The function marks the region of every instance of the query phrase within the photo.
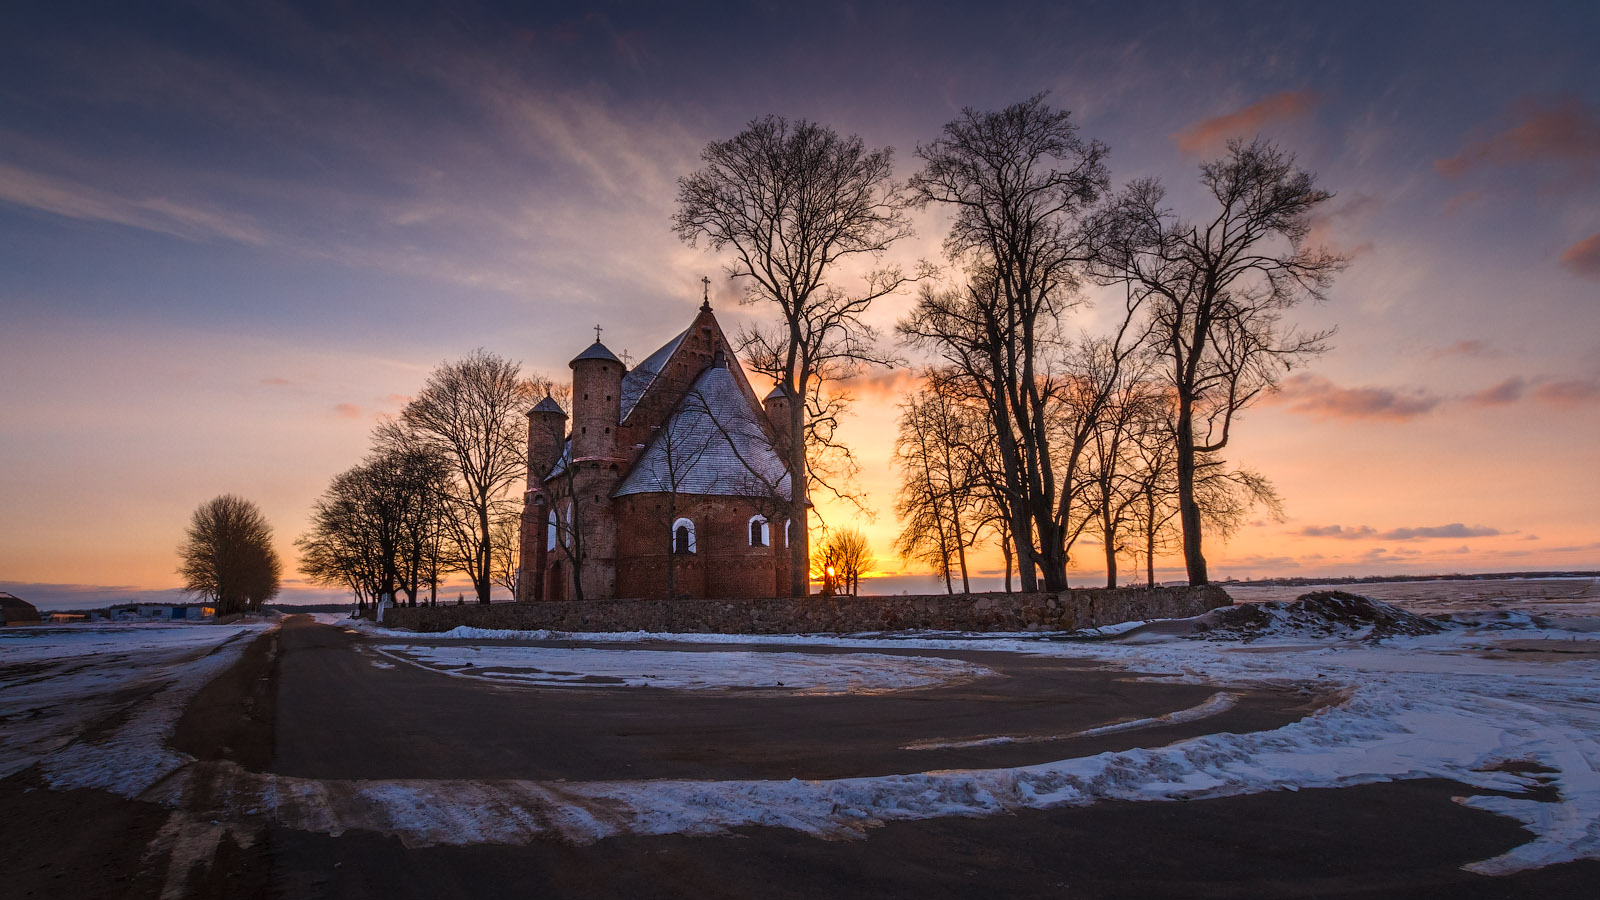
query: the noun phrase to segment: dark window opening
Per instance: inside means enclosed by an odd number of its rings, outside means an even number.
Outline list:
[[[759,520],[752,520],[750,524],[750,542],[751,546],[765,546],[763,522]]]
[[[686,554],[690,552],[690,535],[688,526],[681,525],[675,530],[674,541],[674,552],[680,554]]]

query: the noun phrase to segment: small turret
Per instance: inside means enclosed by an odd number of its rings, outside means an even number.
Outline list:
[[[626,366],[598,340],[570,362],[573,373],[573,398],[572,450],[574,459],[614,456],[620,415],[622,379]]]
[[[781,381],[763,400],[764,408],[775,437],[775,448],[787,461],[792,410],[790,398]]]
[[[565,438],[567,415],[547,392],[546,397],[528,411],[528,491],[535,491],[541,489],[543,477],[549,473],[559,459]]]

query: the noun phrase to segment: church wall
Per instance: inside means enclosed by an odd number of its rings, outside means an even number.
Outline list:
[[[749,545],[749,519],[759,513],[771,516],[770,510],[752,499],[728,497],[677,496],[677,515],[691,520],[695,526],[696,553],[677,555],[677,595],[701,598],[776,597],[780,584],[786,588],[789,569],[780,520],[768,528],[775,546],[753,547]],[[635,494],[615,499],[618,524],[617,567],[617,597],[666,598],[671,526],[673,520],[666,494]]]

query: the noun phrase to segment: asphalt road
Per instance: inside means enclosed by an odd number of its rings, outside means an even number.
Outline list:
[[[413,666],[391,665],[368,648],[388,641],[293,619],[282,630],[273,772],[312,778],[521,778],[540,779],[699,778],[821,779],[942,769],[1021,765],[1169,741],[1219,730],[1247,731],[1278,727],[1307,713],[1316,699],[1295,689],[1247,693],[1228,713],[1191,723],[1072,740],[998,745],[974,749],[902,750],[907,743],[986,735],[1055,735],[1196,706],[1217,691],[1214,687],[1140,682],[1132,674],[1087,663],[996,653],[940,651],[936,654],[978,662],[1003,675],[945,687],[862,696],[788,696],[743,692],[704,692],[602,687],[540,689],[455,678]],[[726,645],[655,645],[685,652],[730,650]],[[850,651],[811,647],[806,652],[828,654]],[[928,656],[928,650],[876,651]],[[769,646],[756,649],[792,652],[798,648]]]
[[[978,818],[948,818],[886,824],[856,841],[823,841],[788,829],[749,827],[719,837],[616,837],[581,846],[553,838],[528,844],[407,847],[400,839],[358,829],[334,835],[264,824],[254,833],[230,834],[206,861],[175,881],[161,857],[146,850],[170,834],[172,821],[161,808],[92,791],[48,792],[28,772],[0,781],[0,865],[6,897],[154,897],[180,883],[176,896],[289,898],[818,897],[1589,897],[1600,882],[1600,862],[1569,864],[1502,878],[1471,875],[1459,866],[1497,855],[1528,839],[1513,821],[1454,803],[1459,784],[1425,781],[1173,803],[1115,803]],[[1052,734],[1194,706],[1211,688],[1132,681],[1124,671],[1002,654],[948,653],[988,665],[1004,677],[920,691],[864,697],[783,697],[628,689],[536,689],[474,682],[408,666],[379,668],[364,638],[299,617],[252,647],[240,664],[197,696],[179,725],[173,744],[205,761],[304,778],[359,779],[821,778],[971,766],[1015,765],[1175,740],[1192,734],[1273,727],[1305,714],[1313,699],[1291,688],[1245,695],[1231,711],[1200,722],[1090,738],[950,751],[904,751],[907,742],[979,733]]]

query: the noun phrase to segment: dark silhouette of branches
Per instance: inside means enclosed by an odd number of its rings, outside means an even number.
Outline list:
[[[710,143],[702,153],[703,168],[680,179],[674,231],[692,246],[703,239],[712,250],[733,252],[729,275],[745,283],[745,302],[776,305],[781,319],[771,327],[746,330],[740,342],[753,367],[772,376],[793,397],[789,434],[808,437],[793,441],[786,458],[795,483],[789,503],[789,520],[799,523],[791,542],[791,594],[803,597],[808,591],[809,544],[807,518],[810,479],[807,453],[814,439],[808,428],[813,395],[823,398],[822,381],[847,377],[858,365],[880,359],[873,347],[875,335],[861,318],[873,302],[920,276],[891,266],[869,274],[859,290],[846,290],[831,281],[842,263],[855,259],[876,260],[897,240],[911,233],[902,193],[892,181],[892,150],[868,150],[858,136],[843,137],[825,125],[770,116],[752,122],[734,138]]]
[[[481,349],[458,361],[440,365],[430,375],[419,394],[402,411],[401,422],[421,444],[441,454],[449,463],[453,475],[447,497],[456,514],[446,518],[448,543],[453,549],[453,567],[469,575],[480,603],[490,603],[498,522],[519,512],[512,490],[526,475],[526,425],[523,415],[537,395],[533,384],[521,376],[517,364]]]
[[[1065,589],[1067,560],[1051,429],[1057,428],[1062,379],[1051,367],[1063,347],[1059,318],[1078,301],[1079,272],[1098,242],[1085,213],[1108,188],[1102,143],[1080,139],[1068,113],[1049,108],[1042,94],[996,112],[963,111],[933,143],[916,148],[924,167],[908,184],[918,205],[941,204],[954,214],[944,247],[949,259],[966,270],[967,284],[954,290],[923,289],[916,309],[897,326],[904,340],[937,353],[972,383],[992,418],[1010,533],[1020,562],[1024,590],[1037,590],[1040,570],[1047,590]]]
[[[1260,140],[1248,144],[1231,140],[1223,158],[1202,164],[1199,179],[1217,205],[1210,219],[1192,223],[1164,207],[1164,190],[1154,178],[1132,182],[1099,218],[1100,245],[1095,268],[1102,280],[1123,282],[1149,305],[1151,312],[1150,346],[1162,357],[1177,401],[1174,427],[1180,519],[1190,583],[1205,584],[1209,578],[1203,551],[1203,513],[1197,498],[1201,456],[1225,449],[1236,414],[1273,387],[1281,374],[1305,358],[1323,351],[1332,331],[1302,333],[1282,323],[1283,313],[1307,299],[1321,301],[1346,258],[1306,243],[1315,211],[1333,195],[1317,187],[1313,175],[1298,168],[1292,155]]]
[[[276,596],[280,588],[281,564],[272,543],[271,528],[258,506],[250,501],[232,494],[225,494],[208,501],[195,510],[179,550],[180,562],[178,573],[183,579],[184,590],[214,603],[219,614],[259,610],[264,602]]]

